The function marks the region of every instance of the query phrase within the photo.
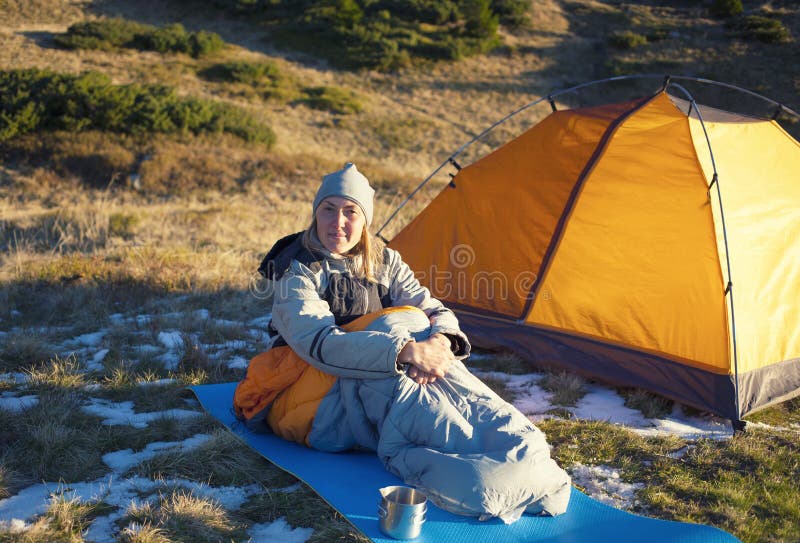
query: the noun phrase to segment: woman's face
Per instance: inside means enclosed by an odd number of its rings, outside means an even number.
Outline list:
[[[342,255],[347,253],[358,244],[365,226],[365,217],[360,207],[352,201],[341,197],[332,196],[324,199],[317,209],[315,215],[317,225],[316,232],[319,239],[325,248],[332,253]]]

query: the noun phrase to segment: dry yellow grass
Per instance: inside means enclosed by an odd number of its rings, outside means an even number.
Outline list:
[[[274,128],[279,142],[271,152],[229,137],[137,140],[101,134],[34,136],[9,144],[29,158],[4,164],[0,174],[0,241],[5,249],[0,257],[0,276],[5,281],[58,280],[93,272],[97,279],[123,276],[139,281],[151,273],[173,287],[242,288],[261,256],[278,237],[305,227],[309,219],[308,203],[321,176],[352,159],[380,190],[374,226],[379,227],[410,190],[453,151],[507,113],[553,90],[594,78],[609,60],[605,32],[621,27],[681,32],[681,38],[656,42],[645,51],[618,53],[612,59],[618,69],[634,63],[667,64],[679,58],[683,66],[713,66],[718,74],[732,73],[742,55],[769,52],[757,45],[720,41],[725,47],[709,48],[704,40],[712,23],[698,7],[691,25],[683,29],[686,8],[593,0],[536,0],[530,28],[502,35],[506,46],[488,55],[389,74],[367,71],[352,73],[335,69],[300,54],[278,50],[263,39],[266,29],[246,20],[234,20],[187,2],[133,3],[122,0],[87,2],[75,0],[3,0],[0,12],[0,69],[35,67],[73,73],[94,69],[109,74],[116,83],[160,83],[174,86],[180,94],[219,99],[243,107]],[[230,45],[213,58],[204,60],[139,51],[64,51],[53,47],[52,36],[75,22],[102,17],[124,17],[153,25],[179,21],[191,30],[205,29],[219,33]],[[300,86],[335,86],[355,91],[365,106],[359,114],[339,115],[285,102],[232,93],[196,74],[212,63],[232,60],[270,61]],[[464,165],[514,136],[550,111],[546,102],[509,121],[458,159]],[[389,238],[448,181],[446,166],[422,195],[409,204],[384,234]],[[757,6],[796,24],[798,10],[785,2],[768,2]],[[800,84],[797,78],[780,91],[787,95]]]

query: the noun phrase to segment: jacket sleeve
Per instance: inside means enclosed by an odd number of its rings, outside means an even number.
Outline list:
[[[429,290],[420,284],[410,267],[403,261],[397,251],[387,249],[389,253],[390,295],[394,306],[408,305],[417,307],[424,311],[429,318],[431,325],[431,334],[441,333],[450,338],[454,354],[460,359],[467,357],[471,351],[471,346],[465,334],[461,331],[455,314],[440,301],[432,296]]]
[[[319,296],[320,277],[303,264],[293,261],[288,271],[281,277],[276,286],[272,316],[274,325],[280,335],[295,352],[311,365],[326,373],[340,377],[365,379],[388,377],[402,373],[397,365],[397,358],[400,351],[411,338],[409,331],[403,328],[392,330],[388,333],[373,331],[362,331],[346,332],[336,324],[328,304]]]

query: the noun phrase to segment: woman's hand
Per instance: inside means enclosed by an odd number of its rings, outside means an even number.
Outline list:
[[[408,369],[407,375],[413,380],[417,383],[422,385],[431,384],[436,381],[437,377],[435,375],[419,370],[416,366],[412,365]]]
[[[399,353],[398,360],[402,363],[407,363],[411,365],[408,372],[408,376],[420,384],[426,384],[434,382],[437,377],[444,377],[450,365],[454,360],[454,356],[450,348],[450,340],[442,334],[436,334],[423,341],[407,343]]]

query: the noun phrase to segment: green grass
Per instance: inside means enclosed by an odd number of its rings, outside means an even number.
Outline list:
[[[638,410],[647,418],[663,418],[671,413],[674,404],[675,403],[665,398],[641,389],[624,389],[619,392],[625,400],[625,406]]]
[[[610,45],[616,48],[625,50],[628,49],[633,49],[647,44],[649,39],[645,36],[629,30],[624,31],[617,31],[611,34],[608,40]]]
[[[107,75],[97,72],[87,72],[77,76],[36,69],[0,71],[0,92],[9,98],[0,105],[0,143],[32,132],[62,130],[75,132],[97,130],[141,136],[154,133],[177,134],[229,133],[246,141],[272,145],[276,139],[274,133],[270,128],[255,121],[249,113],[233,106],[209,100],[179,97],[172,88],[163,86],[113,85]]]
[[[328,111],[338,114],[344,114],[357,113],[363,109],[361,101],[355,93],[344,88],[325,86],[311,87],[303,89],[303,96],[297,101],[315,109]]]
[[[271,28],[271,39],[281,44],[325,58],[336,66],[348,68],[369,68],[390,71],[409,66],[420,60],[454,60],[487,51],[501,43],[497,32],[500,22],[512,29],[527,25],[529,4],[521,0],[481,0],[469,1],[435,0],[423,2],[409,2],[392,0],[375,3],[360,3],[353,0],[341,0],[330,2],[320,0],[303,3],[281,0],[267,2],[248,0],[221,0],[219,4],[234,13],[246,13],[248,17],[262,21]]]
[[[713,0],[709,9],[709,12],[714,16],[720,18],[726,18],[735,16],[741,14],[744,10],[742,0]]]
[[[601,422],[586,422],[549,419],[539,423],[554,447],[555,457],[565,466],[580,463],[590,465],[608,465],[619,469],[623,481],[644,483],[644,489],[637,494],[640,511],[662,518],[715,525],[730,532],[746,542],[777,541],[793,541],[800,537],[800,527],[796,521],[800,516],[800,490],[793,481],[800,473],[800,445],[796,432],[770,431],[754,428],[725,441],[699,440],[686,449],[687,442],[674,437],[644,438],[617,426]],[[687,451],[678,457],[670,456],[677,451]]]
[[[133,402],[137,413],[187,407],[185,384],[235,380],[199,349],[194,351],[188,333],[206,334],[208,340],[241,337],[239,324],[216,323],[191,312],[196,308],[225,306],[223,294],[185,298],[174,295],[149,309],[171,314],[177,309],[188,312],[184,320],[176,316],[155,318],[146,326],[106,333],[103,344],[122,346],[134,343],[137,331],[151,333],[181,325],[186,331],[183,360],[174,376],[179,382],[157,386],[140,386],[141,381],[151,381],[167,375],[142,368],[138,360],[110,363],[102,374],[87,374],[78,358],[62,357],[32,365],[30,382],[11,386],[12,390],[39,395],[40,403],[21,416],[0,411],[0,437],[13,445],[0,451],[0,495],[10,495],[40,480],[84,481],[107,474],[101,455],[127,448],[138,452],[154,441],[179,441],[198,434],[211,434],[211,440],[191,451],[166,451],[133,467],[129,475],[168,480],[174,478],[200,480],[214,486],[262,485],[264,492],[252,495],[240,509],[230,512],[181,488],[166,490],[151,505],[131,508],[125,513],[120,538],[127,541],[243,540],[248,525],[285,518],[290,526],[314,528],[311,541],[367,541],[307,487],[294,492],[277,491],[295,483],[296,479],[266,462],[209,417],[155,420],[145,428],[100,425],[98,418],[82,412],[79,407],[91,397]],[[793,541],[800,535],[795,522],[799,495],[795,482],[800,473],[800,442],[790,425],[800,420],[800,400],[793,400],[753,415],[748,419],[783,428],[755,428],[724,441],[689,441],[676,437],[643,437],[614,424],[574,420],[566,411],[540,423],[561,465],[608,465],[618,470],[623,481],[645,484],[637,494],[635,510],[659,518],[708,523],[725,529],[746,541]],[[81,502],[62,497],[26,533],[32,543],[73,539],[93,518],[110,510],[101,500]],[[548,373],[540,382],[557,397],[563,396],[562,405],[574,404],[582,393],[583,382],[558,373]],[[528,365],[513,355],[497,354],[481,358],[473,365],[487,371],[530,372]],[[648,417],[663,414],[662,399],[640,391],[623,391],[629,406],[643,411]],[[509,400],[514,400],[500,378],[487,383]],[[8,369],[14,372],[29,366],[18,356]],[[53,325],[71,321],[68,311]],[[10,534],[0,531],[0,541],[12,541]],[[86,384],[100,385],[97,389],[86,390]]]
[[[176,489],[169,493],[159,495],[156,503],[147,502],[139,504],[132,504],[128,509],[124,521],[128,524],[131,541],[142,541],[144,537],[162,536],[168,541],[211,543],[222,541],[243,541],[247,536],[244,525],[239,523],[221,506],[207,499],[181,489]],[[138,530],[132,526],[144,527]],[[145,535],[148,531],[152,535]]]
[[[566,372],[547,372],[539,383],[539,386],[551,393],[551,403],[557,406],[572,407],[576,406],[578,401],[586,394],[585,388],[586,382],[582,377]]]
[[[725,24],[731,31],[732,35],[759,41],[770,44],[785,43],[791,41],[791,34],[788,28],[778,19],[771,17],[759,15],[748,15],[742,17],[731,19]]]
[[[55,36],[56,45],[69,49],[96,49],[105,51],[122,48],[156,51],[160,53],[184,53],[196,58],[207,56],[219,52],[226,44],[217,33],[202,31],[188,33],[180,23],[169,24],[162,27],[157,27],[119,18],[79,22],[70,26],[66,33]]]

